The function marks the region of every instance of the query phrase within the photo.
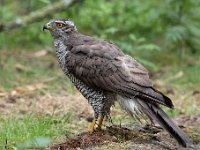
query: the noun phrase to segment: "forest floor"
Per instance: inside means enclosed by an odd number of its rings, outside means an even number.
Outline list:
[[[146,126],[136,122],[127,114],[123,112],[117,104],[113,107],[111,113],[113,124],[107,123],[105,129],[101,131],[97,131],[92,134],[87,133],[87,128],[93,115],[93,111],[87,102],[71,84],[65,76],[61,72],[54,56],[46,50],[35,52],[18,51],[12,52],[2,50],[0,53],[0,139],[0,149],[90,149],[135,149],[139,150],[146,149],[181,149],[177,144],[175,140],[164,131],[159,128]],[[172,98],[175,106],[175,110],[164,109],[174,120],[193,140],[196,146],[196,149],[200,149],[200,112],[199,108],[200,104],[200,89],[199,91],[200,80],[198,75],[200,74],[199,62],[192,62],[192,70],[191,64],[177,68],[172,68],[166,67],[151,74],[154,81],[155,86]]]

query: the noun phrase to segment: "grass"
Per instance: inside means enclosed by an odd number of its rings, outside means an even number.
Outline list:
[[[38,138],[38,139],[42,140],[46,139],[48,142],[45,143],[50,144],[53,137],[55,141],[55,139],[62,135],[66,135],[67,136],[69,129],[70,131],[68,124],[70,116],[70,114],[66,114],[66,115],[61,117],[47,116],[41,116],[34,114],[36,115],[31,114],[33,115],[24,115],[22,116],[5,118],[1,116],[0,119],[0,146],[1,148],[5,147],[10,148],[19,147],[19,146],[23,147],[23,145],[28,146],[26,147],[31,147],[31,141]],[[43,144],[42,143],[40,145],[36,145],[34,146],[39,147]]]
[[[35,51],[29,52],[21,50],[10,51],[2,50],[0,52],[0,92],[8,92],[8,98],[0,98],[0,102],[5,100],[5,105],[12,105],[19,107],[17,104],[19,98],[23,98],[23,94],[19,96],[16,103],[11,104],[8,102],[9,98],[9,93],[15,90],[19,87],[24,88],[28,85],[40,83],[45,84],[44,88],[36,89],[32,95],[24,100],[34,101],[33,103],[37,101],[34,97],[50,96],[53,97],[59,95],[64,91],[67,93],[75,94],[75,89],[61,71],[55,58],[52,54],[48,54],[42,57],[35,57]],[[80,113],[76,112],[74,116],[70,113],[62,112],[58,115],[47,115],[41,111],[38,112],[14,114],[10,113],[5,114],[1,112],[0,117],[0,148],[15,149],[19,149],[19,147],[41,147],[54,143],[58,143],[69,136],[71,136],[73,131],[79,132],[80,129],[82,132],[87,124],[85,120],[80,118]],[[188,115],[192,115],[200,113],[198,107],[199,103],[193,94],[193,92],[199,90],[200,80],[200,64],[197,58],[192,61],[192,65],[187,63],[181,64],[180,60],[177,61],[175,56],[169,57],[171,56],[165,57],[165,54],[160,54],[159,58],[153,60],[150,56],[148,59],[152,59],[152,62],[160,68],[161,72],[153,72],[153,78],[157,87],[167,94],[167,87],[171,87],[175,94],[168,94],[174,101],[177,106],[173,111],[166,109],[167,113],[174,117],[184,114]],[[120,112],[118,107],[114,109],[113,116],[113,120],[116,124],[125,123],[131,123],[134,121],[129,117]],[[165,58],[171,64],[166,66],[161,60]],[[162,81],[161,85],[157,84],[156,81]],[[69,105],[71,108],[70,103],[66,102],[65,105]],[[49,109],[46,105],[42,109]],[[28,103],[24,103],[29,109]],[[80,108],[85,106],[80,105]],[[0,105],[0,112],[2,111]]]
[[[4,51],[2,52],[0,51],[1,54],[0,59],[1,68],[0,75],[1,88],[5,89],[6,90],[12,90],[16,88],[24,85],[28,85],[34,83],[41,83],[45,82],[50,85],[48,86],[46,90],[51,91],[52,89],[55,93],[56,92],[64,88],[66,89],[70,89],[70,92],[74,90],[69,88],[71,88],[71,84],[68,80],[66,76],[64,76],[59,67],[55,57],[53,55],[49,55],[45,57],[40,58],[36,57],[33,56],[34,52],[17,51],[16,49],[16,51],[12,51],[8,52]],[[62,86],[64,85],[65,87]]]

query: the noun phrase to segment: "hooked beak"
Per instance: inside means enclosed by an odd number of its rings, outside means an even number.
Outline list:
[[[51,23],[49,22],[47,23],[43,26],[43,32],[45,29],[48,30],[53,31],[53,28],[51,27]]]
[[[48,29],[47,25],[45,24],[43,27],[43,31],[46,29]]]

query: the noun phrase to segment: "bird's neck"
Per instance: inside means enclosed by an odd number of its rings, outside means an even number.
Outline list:
[[[59,63],[62,70],[66,73],[68,72],[67,68],[66,67],[66,55],[68,54],[69,50],[69,49],[64,43],[64,42],[66,39],[61,37],[59,38],[54,40],[54,44],[56,53],[58,60]]]

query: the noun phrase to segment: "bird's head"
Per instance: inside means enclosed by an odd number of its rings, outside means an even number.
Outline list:
[[[73,31],[77,31],[75,24],[71,21],[70,20],[60,19],[55,19],[51,20],[43,26],[43,32],[46,28],[46,30],[49,30],[54,38],[58,38],[59,37],[68,35],[69,33]]]

